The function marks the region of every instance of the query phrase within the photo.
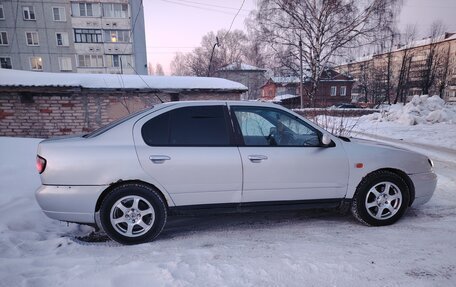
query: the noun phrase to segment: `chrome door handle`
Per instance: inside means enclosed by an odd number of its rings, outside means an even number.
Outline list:
[[[164,163],[164,161],[172,159],[171,158],[171,157],[164,155],[151,155],[149,158],[153,163],[158,164]]]
[[[259,163],[264,160],[267,160],[268,158],[267,156],[261,155],[249,155],[248,158],[251,162],[255,163]]]

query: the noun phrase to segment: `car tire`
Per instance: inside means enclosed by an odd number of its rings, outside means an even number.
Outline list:
[[[156,189],[146,185],[135,183],[129,183],[117,187],[107,194],[103,200],[100,207],[100,221],[102,228],[111,239],[119,243],[128,245],[149,242],[156,238],[160,234],[166,223],[167,217],[167,209],[164,201]]]
[[[408,207],[410,200],[410,192],[407,184],[402,177],[393,172],[385,170],[381,170],[372,173],[363,178],[357,188],[352,201],[351,210],[354,217],[363,224],[370,226],[380,226],[391,225],[400,219]]]

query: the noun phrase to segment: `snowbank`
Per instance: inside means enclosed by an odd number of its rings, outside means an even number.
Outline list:
[[[437,95],[430,97],[426,95],[419,96],[415,95],[410,102],[404,105],[401,103],[390,106],[389,109],[385,110],[380,113],[376,113],[362,117],[369,120],[382,122],[383,121],[397,122],[406,125],[429,124],[448,122],[446,123],[456,123],[456,106],[446,105],[444,101]]]

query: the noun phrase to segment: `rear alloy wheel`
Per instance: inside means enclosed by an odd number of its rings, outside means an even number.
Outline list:
[[[354,196],[351,209],[355,218],[367,225],[380,226],[389,225],[394,223],[401,218],[408,206],[410,199],[410,194],[408,186],[402,177],[390,171],[377,171],[365,177],[359,185]]]
[[[157,237],[162,230],[165,224],[167,216],[166,207],[160,195],[153,189],[145,185],[132,183],[120,186],[111,191],[105,198],[102,203],[100,209],[100,219],[103,229],[111,239],[123,244],[136,244],[150,241]]]

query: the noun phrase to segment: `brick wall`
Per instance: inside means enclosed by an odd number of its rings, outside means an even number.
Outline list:
[[[110,122],[133,112],[147,108],[160,102],[154,93],[132,92],[70,92],[28,91],[0,90],[0,136],[13,136],[46,138],[56,136],[87,133]],[[239,93],[192,93],[175,95],[173,99],[186,100],[239,100]],[[158,94],[163,101],[171,101],[171,96],[166,94]]]

